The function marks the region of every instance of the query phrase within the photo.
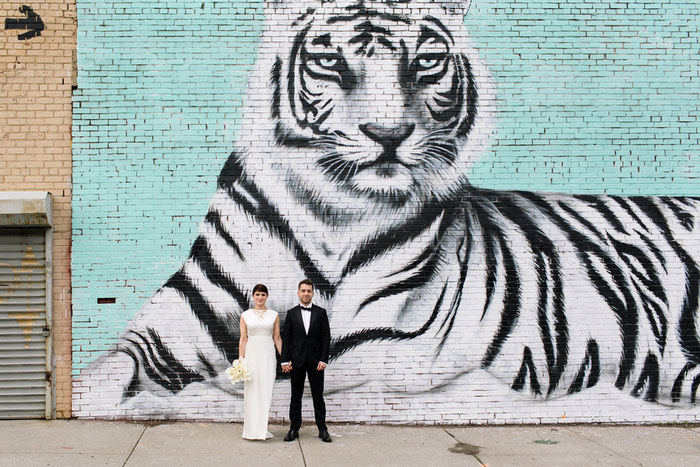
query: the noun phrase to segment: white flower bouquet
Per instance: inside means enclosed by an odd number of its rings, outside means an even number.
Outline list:
[[[232,366],[226,369],[225,373],[228,377],[233,385],[241,381],[247,381],[251,379],[250,371],[246,365],[245,358],[241,358],[233,361]]]

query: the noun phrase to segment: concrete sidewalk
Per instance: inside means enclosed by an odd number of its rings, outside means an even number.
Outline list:
[[[668,426],[604,426],[580,425],[489,427],[404,427],[335,424],[328,426],[334,440],[332,444],[321,443],[314,426],[305,425],[300,432],[300,439],[291,443],[282,442],[287,426],[274,425],[269,428],[276,437],[268,441],[252,442],[241,439],[242,424],[181,422],[161,424],[65,420],[49,421],[0,421],[0,466],[183,466],[200,465],[304,467],[339,466],[479,466],[499,467],[514,466],[690,466],[700,466],[700,427]]]

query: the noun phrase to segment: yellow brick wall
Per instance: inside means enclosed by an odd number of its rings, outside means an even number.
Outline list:
[[[71,304],[70,261],[71,234],[71,89],[73,78],[73,60],[76,48],[76,1],[56,0],[46,1],[0,3],[0,20],[4,26],[4,18],[26,18],[18,9],[24,4],[30,6],[45,24],[40,36],[22,40],[17,37],[28,30],[4,29],[0,32],[0,190],[37,190],[48,191],[53,195],[54,207],[53,300],[53,327],[56,393],[56,414],[58,418],[71,417]]]

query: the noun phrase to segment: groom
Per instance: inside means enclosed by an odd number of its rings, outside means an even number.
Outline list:
[[[326,310],[311,303],[314,291],[313,283],[305,278],[298,285],[298,296],[301,303],[287,312],[282,332],[282,372],[291,372],[290,429],[283,441],[290,442],[297,438],[301,422],[302,396],[306,377],[308,376],[313,402],[315,419],[321,440],[328,443],[332,442],[325,423],[325,405],[323,397],[324,371],[328,363],[330,344],[330,329]]]

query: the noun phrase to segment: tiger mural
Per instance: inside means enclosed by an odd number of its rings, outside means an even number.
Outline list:
[[[696,404],[700,382],[700,340],[698,329],[700,227],[698,198],[591,196],[479,189],[469,184],[470,168],[486,149],[494,126],[494,90],[485,65],[480,61],[463,24],[464,4],[450,1],[266,1],[266,24],[255,69],[250,79],[246,116],[240,132],[236,146],[219,175],[218,188],[187,261],[153,296],[126,329],[115,348],[76,377],[76,393],[82,404],[76,415],[125,416],[206,415],[208,400],[241,399],[235,389],[222,382],[222,372],[237,355],[238,321],[255,283],[266,283],[271,290],[270,307],[283,311],[294,305],[297,282],[306,276],[316,284],[315,302],[328,309],[333,338],[326,386],[330,392],[426,393],[450,385],[476,368],[484,370],[517,392],[544,399],[569,395],[605,383],[646,401]],[[195,383],[204,390],[199,407],[189,399],[178,406],[178,396]]]

